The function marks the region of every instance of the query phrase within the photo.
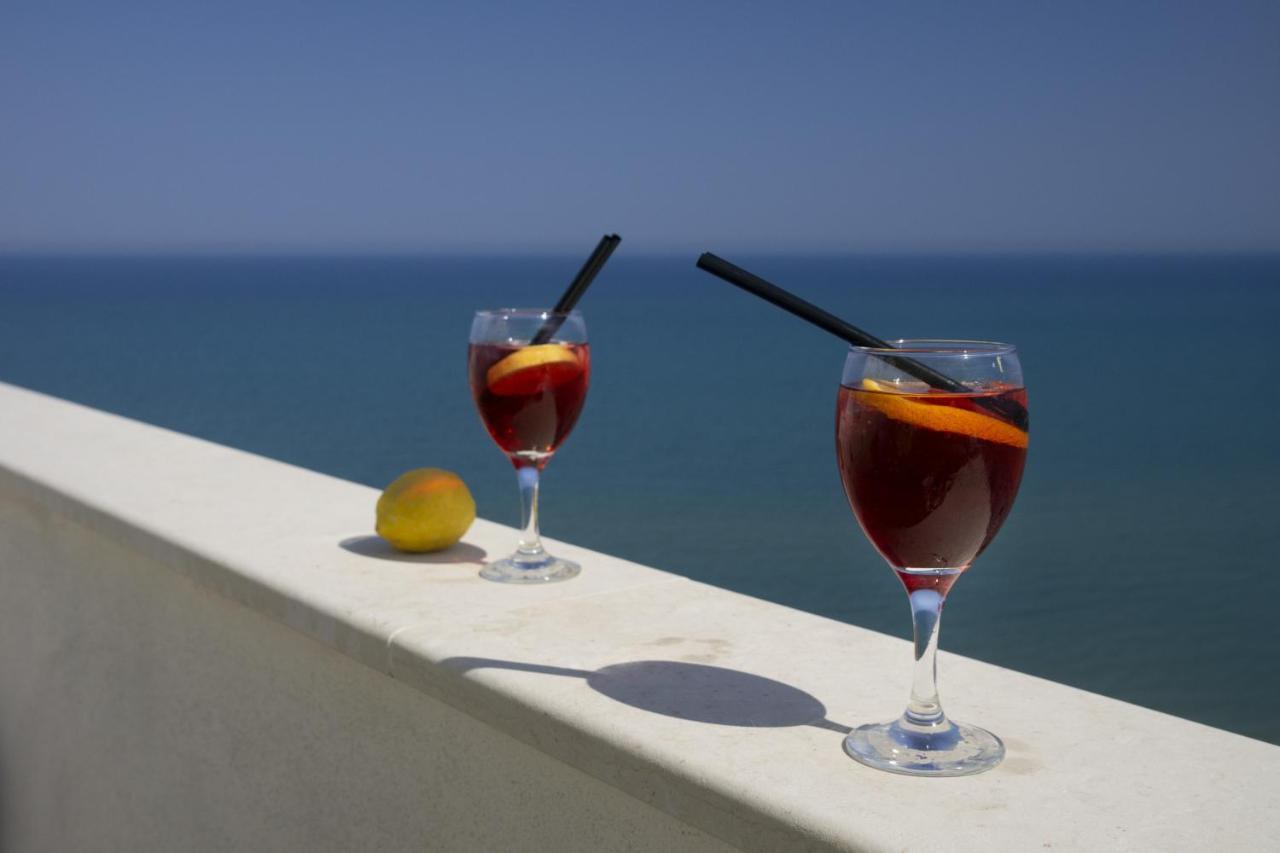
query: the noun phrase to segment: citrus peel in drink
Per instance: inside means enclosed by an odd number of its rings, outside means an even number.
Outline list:
[[[425,552],[442,550],[456,544],[470,527],[476,516],[475,502],[466,485],[457,474],[437,468],[420,468],[403,473],[384,490],[376,505],[376,532],[398,550],[409,552]]]
[[[863,378],[860,394],[863,402],[890,418],[930,430],[961,434],[983,440],[1024,448],[1028,447],[1028,433],[1000,419],[966,409],[926,402],[928,394],[907,394],[896,391],[892,384]]]
[[[492,393],[502,396],[527,395],[574,379],[582,372],[583,364],[572,348],[558,344],[541,344],[521,348],[492,365],[486,373],[486,385]]]

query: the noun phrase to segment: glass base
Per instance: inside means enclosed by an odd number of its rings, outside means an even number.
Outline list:
[[[494,582],[518,584],[541,584],[563,581],[576,577],[581,571],[581,566],[576,563],[549,556],[539,560],[520,560],[513,556],[487,563],[479,573],[481,577]]]
[[[901,718],[892,722],[859,726],[844,739],[844,750],[851,757],[863,764],[881,770],[908,775],[945,777],[971,775],[994,768],[1002,761],[1005,751],[1003,743],[993,734],[977,727],[953,723],[946,719],[935,725],[920,725]]]

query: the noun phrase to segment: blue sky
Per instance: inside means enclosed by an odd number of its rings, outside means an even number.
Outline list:
[[[1280,3],[510,3],[69,3],[8,1],[0,12],[0,251],[580,251],[607,229],[623,233],[630,251],[1045,251],[1280,250]]]

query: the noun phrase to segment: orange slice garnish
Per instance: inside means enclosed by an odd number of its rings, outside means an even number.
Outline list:
[[[486,384],[492,393],[502,396],[511,396],[531,394],[576,378],[582,371],[582,363],[572,349],[559,344],[541,344],[522,348],[500,360],[490,367],[486,374]]]
[[[890,418],[931,430],[961,434],[988,441],[1024,448],[1028,447],[1028,436],[1026,432],[1000,419],[965,409],[925,402],[927,395],[911,395],[895,392],[893,385],[864,378],[862,391],[857,391],[860,401]]]

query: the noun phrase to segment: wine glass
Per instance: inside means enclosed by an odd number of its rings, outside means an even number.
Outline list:
[[[538,521],[540,473],[573,428],[584,403],[590,376],[590,356],[584,319],[577,310],[561,314],[548,309],[499,309],[477,311],[473,320],[468,355],[470,386],[479,415],[492,439],[509,458],[517,472],[522,502],[522,532],[514,554],[486,564],[480,574],[488,580],[510,583],[542,583],[567,580],[580,573],[580,565],[548,555],[540,539]]]
[[[1015,347],[1003,343],[904,339],[894,349],[852,346],[846,358],[837,404],[836,448],[840,474],[851,508],[865,534],[896,573],[908,593],[913,619],[916,666],[910,700],[903,716],[889,723],[862,725],[844,739],[845,751],[858,762],[880,769],[912,775],[955,776],[981,772],[997,765],[1005,755],[1001,740],[983,729],[950,721],[943,712],[936,689],[936,656],[940,615],[948,590],[994,538],[1012,507],[1023,472],[1027,446],[1026,394]],[[957,381],[942,392],[915,377],[939,374]]]

